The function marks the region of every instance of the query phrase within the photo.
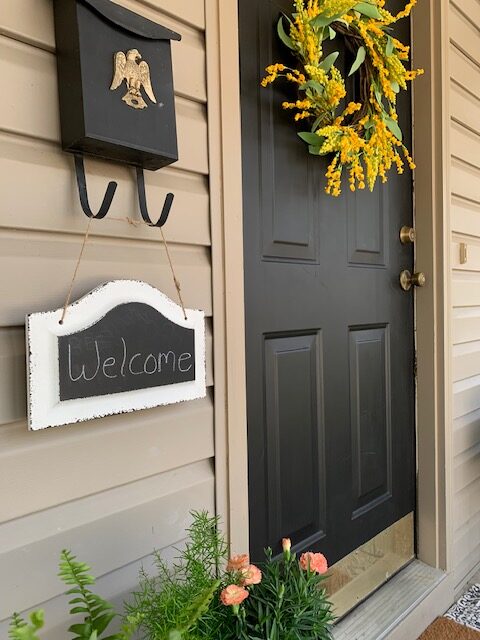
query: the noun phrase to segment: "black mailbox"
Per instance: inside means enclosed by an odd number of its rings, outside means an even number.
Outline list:
[[[178,160],[171,50],[171,40],[181,40],[180,35],[108,0],[54,0],[62,143],[64,150],[79,154],[86,153],[152,170],[156,170]]]

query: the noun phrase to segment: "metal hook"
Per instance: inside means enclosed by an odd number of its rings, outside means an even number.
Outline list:
[[[174,193],[168,193],[166,196],[163,208],[160,216],[157,222],[153,223],[149,215],[146,200],[145,182],[144,177],[143,168],[136,166],[137,183],[139,203],[142,218],[149,226],[158,227],[162,227],[167,222],[174,197]]]
[[[94,214],[91,209],[89,204],[88,197],[83,156],[75,154],[75,167],[79,196],[82,208],[84,212],[89,218],[100,219],[104,218],[107,214],[111,206],[114,195],[117,187],[117,183],[113,181],[109,182],[108,186],[98,213]]]

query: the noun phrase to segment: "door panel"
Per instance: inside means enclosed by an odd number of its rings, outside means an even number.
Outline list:
[[[245,283],[251,555],[258,560],[267,544],[280,553],[282,536],[290,536],[297,550],[316,549],[325,553],[332,564],[413,510],[414,502],[414,440],[413,297],[399,289],[398,280],[400,270],[413,267],[413,248],[399,244],[399,227],[412,223],[412,175],[391,176],[387,185],[377,185],[375,193],[344,191],[338,199],[324,194],[326,159],[308,155],[306,145],[297,137],[292,115],[281,108],[282,101],[293,99],[292,87],[278,82],[266,89],[259,87],[264,67],[274,61],[291,62],[288,51],[278,41],[275,28],[280,12],[291,13],[292,1],[240,0],[240,36],[244,210]],[[407,147],[410,143],[410,117],[409,96],[403,95],[399,105]],[[348,62],[342,51],[339,60],[346,78]],[[401,2],[390,2],[389,9],[397,9]],[[408,32],[399,35],[408,41]]]
[[[391,454],[390,367],[388,326],[375,328],[367,327],[357,327],[350,329],[350,389],[352,460],[353,518],[357,518],[383,501],[391,497]]]
[[[267,434],[268,513],[271,535],[280,540],[284,531],[290,531],[295,538],[316,541],[323,537],[325,526],[325,499],[324,454],[322,384],[322,349],[320,331],[304,335],[288,335],[267,337],[265,341],[265,398]],[[291,437],[292,425],[295,425],[295,439]],[[297,496],[306,496],[300,501]],[[289,473],[293,467],[295,474]]]

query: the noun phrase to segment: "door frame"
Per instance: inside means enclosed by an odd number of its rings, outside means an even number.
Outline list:
[[[414,184],[414,210],[417,214],[416,267],[427,274],[427,286],[416,294],[417,391],[416,396],[417,459],[417,557],[428,565],[448,571],[451,565],[451,417],[450,292],[449,288],[450,258],[449,184],[448,116],[446,50],[448,46],[447,27],[448,0],[419,2],[413,13],[412,42],[414,65],[430,70],[417,82],[417,92],[413,92],[413,137],[417,167]],[[216,481],[216,506],[230,540],[233,553],[248,550],[248,497],[243,264],[243,232],[238,19],[237,0],[205,0],[209,143],[210,155],[213,305],[215,318],[214,327]]]

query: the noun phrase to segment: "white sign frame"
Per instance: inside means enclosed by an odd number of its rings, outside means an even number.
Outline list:
[[[144,282],[129,280],[114,280],[101,285],[68,307],[64,322],[60,325],[63,309],[26,315],[28,422],[29,430],[37,430],[80,422],[106,416],[206,397],[205,336],[205,317],[203,311],[186,309],[186,321],[182,308],[156,288]],[[78,332],[88,328],[99,321],[114,307],[129,302],[145,303],[155,309],[169,320],[182,327],[194,330],[195,350],[195,380],[161,386],[78,399],[60,401],[58,337]]]

